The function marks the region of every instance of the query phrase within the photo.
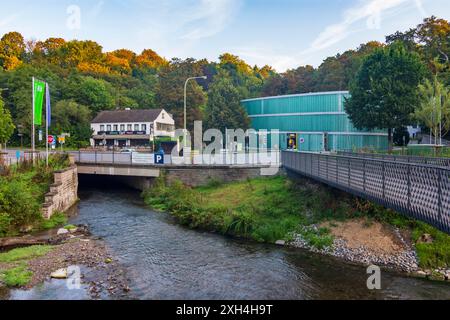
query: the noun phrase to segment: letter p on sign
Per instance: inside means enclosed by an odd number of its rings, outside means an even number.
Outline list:
[[[164,155],[162,154],[155,154],[155,164],[164,164]]]

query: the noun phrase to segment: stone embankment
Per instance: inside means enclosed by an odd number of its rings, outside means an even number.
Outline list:
[[[45,195],[45,202],[42,211],[44,218],[49,219],[55,212],[65,212],[78,202],[78,176],[77,167],[74,163],[73,157],[71,157],[71,166],[64,170],[54,172],[54,184],[50,185],[50,192]]]

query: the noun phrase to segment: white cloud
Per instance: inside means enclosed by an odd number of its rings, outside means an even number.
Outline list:
[[[101,0],[97,2],[94,7],[90,10],[89,14],[91,17],[92,18],[96,18],[102,11],[105,4],[105,1],[103,0]]]
[[[212,36],[224,30],[226,26],[230,23],[237,12],[241,4],[240,0],[201,0],[199,4],[196,6],[185,15],[186,19],[182,25],[187,28],[194,27],[181,37],[183,39],[196,40]]]
[[[297,67],[305,63],[301,60],[293,56],[291,56],[269,52],[262,48],[254,48],[237,48],[231,51],[245,60],[247,59],[251,59],[251,61],[261,67],[265,65],[270,65],[276,70],[280,72]]]
[[[9,25],[10,24],[14,21],[19,17],[19,14],[13,14],[9,16],[0,20],[0,28],[2,28]]]
[[[311,46],[310,51],[318,51],[329,47],[343,40],[349,36],[351,32],[351,26],[366,19],[367,29],[380,28],[382,14],[399,7],[414,4],[422,15],[425,16],[426,14],[422,4],[422,0],[366,0],[360,2],[355,6],[349,9],[344,12],[342,21],[336,24],[326,27],[324,31],[320,33]]]

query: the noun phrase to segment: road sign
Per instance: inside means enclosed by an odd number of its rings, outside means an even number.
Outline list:
[[[58,143],[61,144],[65,144],[65,136],[59,136],[58,139]]]
[[[39,130],[38,135],[38,139],[40,142],[43,141],[43,131],[41,130]]]
[[[155,164],[164,164],[164,152],[156,152],[154,156],[154,160]]]
[[[48,144],[52,144],[50,145],[54,144],[55,141],[56,143],[54,136],[50,135],[48,137]]]

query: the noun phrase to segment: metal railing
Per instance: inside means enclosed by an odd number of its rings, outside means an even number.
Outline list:
[[[399,155],[376,154],[368,153],[339,152],[338,151],[338,155],[371,159],[391,161],[398,162],[413,163],[420,164],[437,166],[446,167],[450,168],[450,158],[426,157],[415,156]]]
[[[212,166],[259,166],[280,165],[280,151],[275,151],[266,153],[249,152],[237,153],[222,153],[214,155],[205,155],[193,152],[188,158],[178,157],[174,158],[169,154],[164,155],[164,165],[169,166],[173,165]],[[105,164],[137,166],[155,165],[154,154],[133,152],[134,153],[126,153],[103,151],[76,151],[68,153],[74,156],[76,163],[91,164]]]
[[[311,178],[363,198],[373,201],[402,213],[409,217],[426,222],[445,232],[450,234],[450,168],[413,163],[399,162],[391,160],[371,159],[363,157],[352,157],[348,156],[291,152],[287,151],[282,153],[282,164],[286,169]]]

